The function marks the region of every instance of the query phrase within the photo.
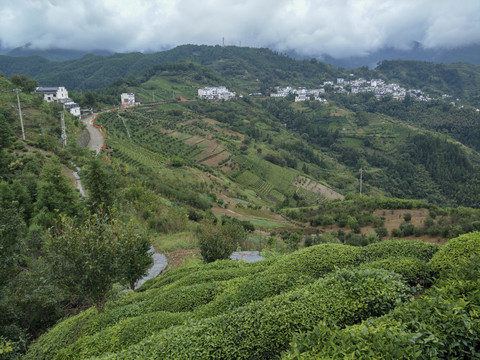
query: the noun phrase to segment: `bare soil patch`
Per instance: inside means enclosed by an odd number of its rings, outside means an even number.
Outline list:
[[[168,264],[168,268],[177,268],[187,263],[192,260],[201,259],[200,250],[198,249],[178,249],[165,254],[167,258]]]
[[[216,166],[222,161],[230,156],[230,153],[226,152],[227,151],[223,151],[220,153],[216,154],[212,157],[211,157],[206,160],[203,160],[199,161],[209,166]]]
[[[323,196],[329,200],[343,200],[344,196],[322,184],[310,179],[303,176],[297,176],[292,183],[293,185]]]
[[[409,223],[413,224],[416,227],[422,227],[426,218],[427,218],[429,213],[427,209],[403,209],[399,210],[378,210],[374,211],[373,215],[377,217],[385,217],[385,223],[384,225],[390,234],[392,229],[398,229],[403,222],[404,224],[404,214],[411,213],[411,219]]]

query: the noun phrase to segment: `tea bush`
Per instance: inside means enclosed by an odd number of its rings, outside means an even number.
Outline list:
[[[320,277],[328,273],[333,271],[336,267],[340,268],[359,264],[361,261],[361,255],[360,248],[338,244],[321,244],[300,250],[280,258],[268,269],[268,273],[278,273],[283,272],[304,274],[316,278]]]
[[[433,273],[430,266],[426,262],[416,258],[404,257],[395,257],[393,258],[388,258],[366,263],[361,266],[364,268],[372,268],[390,270],[400,274],[409,284],[414,285],[418,284],[425,285],[431,284],[433,276]]]
[[[299,275],[295,273],[281,273],[275,274],[267,273],[263,273],[252,277],[243,278],[243,281],[234,283],[227,289],[223,292],[213,301],[198,309],[195,315],[196,318],[210,317],[247,304],[256,300],[261,300],[293,289],[305,285],[314,281],[314,279],[308,276]]]
[[[194,284],[194,285],[178,287],[167,291],[160,290],[157,295],[152,298],[148,306],[147,311],[158,311],[181,312],[186,312],[191,311],[197,307],[208,303],[214,299],[223,289],[214,281],[213,282]]]
[[[282,359],[298,360],[317,359],[411,359],[477,359],[480,342],[480,309],[479,282],[453,280],[443,287],[430,289],[425,294],[415,301],[401,305],[385,316],[367,320],[360,324],[341,328],[341,326],[322,323],[311,332],[295,337],[288,352],[283,355]]]
[[[430,262],[433,269],[439,272],[447,273],[453,270],[460,270],[460,268],[469,268],[472,264],[472,260],[477,267],[476,272],[480,264],[480,232],[473,232],[471,233],[462,235],[456,238],[449,240],[446,245],[441,248],[433,257]]]
[[[302,288],[242,307],[238,308],[230,313],[178,326],[159,332],[151,337],[117,354],[105,355],[103,359],[148,359],[159,358],[182,359],[264,359],[275,358],[286,348],[293,334],[297,332],[311,330],[319,321],[336,322],[340,325],[349,325],[371,316],[377,316],[387,312],[400,302],[409,300],[408,288],[397,274],[382,270],[343,270],[328,276]]]
[[[172,313],[160,311],[146,314],[136,317],[123,319],[113,326],[96,333],[91,336],[82,338],[58,352],[52,359],[74,359],[85,358],[109,352],[118,351],[138,342],[154,333],[171,326],[183,324],[188,318],[188,313]]]
[[[364,246],[361,250],[365,261],[371,261],[394,257],[410,257],[417,258],[424,261],[429,261],[438,250],[439,249],[439,245],[427,243],[417,240],[388,240]]]

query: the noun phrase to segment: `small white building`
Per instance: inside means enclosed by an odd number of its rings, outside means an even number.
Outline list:
[[[68,97],[68,92],[65,87],[38,87],[35,89],[35,93],[43,95],[44,100],[48,102],[57,102],[60,100],[69,98]]]
[[[77,117],[80,117],[81,115],[80,105],[72,101],[70,101],[65,103],[64,104],[64,108],[70,112],[73,115]]]
[[[122,93],[121,96],[121,106],[130,106],[135,105],[135,94],[131,93]]]

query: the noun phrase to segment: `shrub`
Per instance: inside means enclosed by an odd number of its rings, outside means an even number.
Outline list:
[[[393,237],[397,238],[402,236],[403,234],[401,230],[399,229],[392,229],[391,232],[392,237]]]
[[[372,268],[390,270],[399,274],[412,285],[420,284],[423,285],[429,285],[433,276],[431,268],[426,262],[416,258],[406,257],[394,257],[378,260],[363,264],[361,268]]]
[[[411,217],[411,213],[405,213],[403,217],[405,222],[407,222],[411,221],[412,215]]]
[[[417,240],[389,240],[371,244],[360,249],[366,262],[394,257],[408,257],[417,258],[424,261],[429,261],[438,250],[439,249],[439,245],[427,243]]]
[[[433,257],[430,262],[431,265],[434,270],[448,274],[449,272],[468,268],[472,265],[472,261],[477,261],[477,265],[480,257],[480,232],[473,232],[471,233],[462,235],[456,238],[449,240]]]
[[[405,237],[413,235],[415,229],[413,224],[403,223],[400,226],[400,230],[403,236]]]
[[[364,235],[352,234],[347,234],[346,237],[345,235],[344,244],[354,246],[365,246],[368,244],[368,240],[367,239]]]
[[[381,226],[383,227],[379,227],[375,229],[376,234],[378,235],[380,239],[381,239],[386,236],[388,236],[388,231],[385,227]]]
[[[236,279],[234,282],[230,281],[231,285],[214,300],[200,308],[196,312],[195,317],[199,319],[214,316],[223,313],[227,311],[255,301],[264,299],[285,292],[312,282],[315,280],[308,276],[300,275],[293,273],[279,273],[275,274],[269,273],[264,273],[256,275],[253,279],[247,277]]]
[[[245,237],[245,232],[242,226],[234,223],[233,222],[223,225],[219,222],[216,226],[210,223],[206,223],[199,228],[198,236],[200,249],[203,260],[208,263],[220,259],[228,259],[234,250],[237,248],[239,241]]]
[[[359,264],[361,261],[361,253],[359,248],[340,244],[332,244],[322,244],[306,248],[300,250],[280,258],[266,271],[270,273],[278,273],[282,272],[299,273],[311,276],[317,278],[331,272],[337,267],[345,267]]]
[[[354,217],[349,217],[348,220],[348,225],[350,229],[356,233],[359,233],[360,231],[360,226],[357,219]]]
[[[156,296],[149,302],[148,311],[186,312],[191,311],[199,306],[206,304],[213,300],[222,290],[217,281],[212,281],[186,286],[179,286],[168,291],[164,291],[163,289],[159,289]],[[153,297],[151,293],[149,297]]]
[[[109,352],[119,351],[141,341],[144,338],[149,336],[153,333],[172,326],[184,324],[188,317],[185,313],[171,313],[162,311],[158,312],[148,313],[140,316],[123,319],[114,325],[96,333],[90,336],[83,337],[58,352],[56,359],[75,359],[92,357],[98,355]]]

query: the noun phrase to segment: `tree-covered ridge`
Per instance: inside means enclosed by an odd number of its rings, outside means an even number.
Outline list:
[[[374,71],[364,67],[354,70],[346,70],[322,63],[316,60],[295,60],[287,56],[262,48],[183,45],[170,50],[151,54],[134,53],[105,56],[87,55],[80,59],[57,62],[47,60],[37,56],[25,57],[16,57],[0,56],[0,69],[8,76],[15,74],[24,74],[34,78],[44,86],[55,86],[60,84],[72,90],[92,90],[102,88],[120,78],[135,77],[139,74],[157,65],[185,61],[192,62],[202,65],[235,82],[237,87],[248,93],[255,92],[264,93],[277,85],[304,86],[317,89],[324,81],[335,81],[338,77],[349,78],[351,73],[356,77],[379,78],[393,82],[397,82],[406,87],[423,89],[428,93],[435,95],[447,94],[478,106],[478,95],[479,74],[478,67],[470,64],[452,64],[446,65],[415,61],[383,61]]]

